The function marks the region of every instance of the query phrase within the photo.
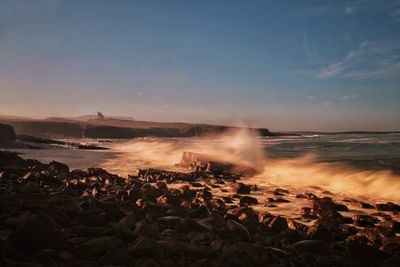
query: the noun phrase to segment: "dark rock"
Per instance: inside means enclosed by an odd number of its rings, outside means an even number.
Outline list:
[[[197,197],[205,199],[211,199],[212,197],[212,193],[208,190],[205,188],[197,193]]]
[[[370,226],[374,226],[378,221],[377,219],[371,216],[367,215],[353,215],[352,218],[356,226],[365,227]]]
[[[242,183],[236,183],[235,186],[235,192],[238,194],[250,194],[251,192],[251,188],[249,186]]]
[[[346,255],[350,258],[359,262],[365,265],[366,266],[377,266],[382,262],[390,257],[389,254],[386,253],[376,248],[367,245],[362,243],[355,240],[351,240],[346,242]]]
[[[257,172],[255,169],[249,166],[236,164],[224,161],[217,157],[212,155],[203,154],[190,152],[183,152],[181,160],[180,165],[186,168],[196,171],[200,171],[218,173],[235,173],[247,175],[253,175]]]
[[[380,264],[380,267],[396,267],[400,266],[400,256],[396,255],[398,256],[394,256],[384,261]]]
[[[354,261],[342,256],[338,255],[321,255],[323,256],[318,256],[315,260],[313,266],[335,267],[337,266],[344,267],[362,267],[361,265]]]
[[[16,135],[13,127],[9,125],[5,124],[0,124],[0,145],[8,145],[13,143],[16,139]]]
[[[241,214],[245,214],[249,216],[252,216],[253,212],[254,211],[250,208],[245,206],[243,207],[239,207],[227,210],[227,214],[233,215],[237,217],[241,216]]]
[[[293,230],[295,230],[303,232],[307,232],[308,227],[307,226],[292,219],[287,219],[287,223],[289,228]]]
[[[62,173],[67,173],[69,172],[69,168],[68,165],[55,161],[51,161],[49,164],[49,170]]]
[[[311,214],[313,215],[317,215],[319,219],[320,222],[329,228],[334,228],[338,227],[342,222],[343,224],[343,216],[336,211],[340,210],[343,211],[347,210],[347,207],[343,205],[339,205],[333,202],[331,198],[325,197],[323,198],[314,200],[313,202],[313,206],[311,210]]]
[[[27,166],[27,164],[25,160],[24,161],[21,157],[20,158],[16,152],[4,151],[0,151],[0,167],[4,167],[8,168],[13,167],[22,168],[26,168]]]
[[[16,229],[12,235],[11,238],[17,248],[30,253],[35,253],[42,249],[61,249],[65,244],[65,240],[62,233],[53,228],[53,227],[40,218],[28,212],[26,212],[19,218],[19,222]]]
[[[22,186],[21,191],[21,192],[26,193],[40,193],[40,187],[38,183],[31,181],[29,181],[29,182]]]
[[[277,258],[271,251],[264,247],[259,245],[250,243],[239,242],[229,245],[225,246],[222,251],[219,255],[218,262],[218,266],[267,266],[279,266]]]
[[[90,239],[81,243],[80,243],[74,247],[75,253],[85,259],[96,259],[101,256],[105,253],[110,249],[112,248],[116,248],[120,247],[123,243],[120,239],[113,236],[102,236],[92,239]]]
[[[353,199],[345,199],[344,201],[350,204],[351,206],[364,209],[374,209],[374,206],[370,204]]]
[[[282,196],[288,193],[289,193],[289,191],[284,189],[278,188],[274,190],[273,193],[275,196]]]
[[[240,198],[240,205],[243,206],[250,205],[254,205],[258,204],[258,200],[255,198],[248,196],[244,196]]]
[[[386,204],[376,204],[376,209],[380,211],[387,211],[396,212],[400,212],[400,206],[395,204],[391,202],[387,202]]]
[[[244,242],[245,241],[250,241],[251,239],[250,233],[248,231],[242,224],[233,220],[228,220],[226,223],[227,228],[232,232],[235,234],[236,234],[242,238]]]
[[[318,220],[317,220],[310,225],[307,231],[307,235],[312,239],[317,239],[323,241],[329,241],[329,242],[333,240],[333,233],[325,224]]]
[[[324,255],[329,253],[329,250],[325,243],[321,242],[323,241],[312,239],[308,239],[310,240],[304,240],[296,242],[288,246],[288,248],[293,250],[298,253],[306,252],[309,253],[319,255]]]
[[[288,228],[287,220],[286,219],[279,216],[276,216],[269,224],[268,226],[272,232],[279,232],[287,230]]]
[[[267,201],[271,203],[289,203],[290,201],[286,199],[280,198],[275,198],[277,199],[271,198],[267,198]]]
[[[384,220],[380,225],[380,227],[387,229],[395,233],[400,233],[400,223],[396,221],[390,220]]]
[[[107,250],[107,252],[99,257],[98,261],[101,265],[114,266],[118,265],[121,266],[132,266],[136,263],[134,258],[129,256],[123,252],[124,251],[119,248],[111,248]]]
[[[142,187],[143,198],[146,200],[150,200],[155,199],[161,196],[163,192],[158,188],[157,188],[150,184],[144,184]]]
[[[314,214],[311,214],[311,208],[307,207],[304,207],[302,208],[300,213],[303,218],[310,219],[315,219],[318,217]]]
[[[137,260],[135,267],[159,267],[160,265],[155,261],[149,258],[141,258]]]

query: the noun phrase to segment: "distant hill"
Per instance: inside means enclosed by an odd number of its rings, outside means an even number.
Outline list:
[[[33,118],[19,116],[7,115],[0,115],[0,119],[11,120],[30,120]]]
[[[21,120],[6,118],[0,119],[0,123],[12,125],[18,135],[28,135],[40,137],[67,138],[79,138],[83,137],[96,138],[129,138],[153,136],[154,137],[188,137],[222,133],[234,129],[241,129],[237,127],[205,124],[177,123],[150,122],[146,121],[140,121],[121,119],[114,119],[106,118],[102,120],[93,119],[83,120],[68,118],[50,117],[44,120],[35,120],[31,119]],[[267,129],[252,129],[260,132],[261,136],[275,136],[277,133],[272,133]]]

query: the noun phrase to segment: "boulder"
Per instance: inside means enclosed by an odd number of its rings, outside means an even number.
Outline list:
[[[377,266],[382,262],[390,257],[390,255],[378,249],[373,247],[357,241],[358,240],[349,240],[346,244],[346,256],[361,263],[365,266]]]
[[[380,204],[376,204],[376,209],[380,211],[385,211],[400,212],[400,206],[391,202],[387,202],[386,204],[382,203]]]
[[[242,183],[236,183],[235,186],[235,192],[238,194],[250,194],[251,192],[251,188],[249,186]]]
[[[114,249],[120,247],[123,243],[123,241],[116,237],[112,236],[101,236],[96,238],[90,239],[81,243],[80,243],[74,247],[76,254],[81,256],[82,258],[89,259],[95,258],[96,259],[101,256],[105,253],[110,249]]]
[[[379,220],[374,217],[367,215],[353,215],[352,218],[353,222],[354,220],[354,225],[362,227],[373,226],[378,222],[378,221]]]
[[[253,175],[257,172],[255,169],[249,166],[234,163],[225,161],[221,159],[216,156],[191,152],[183,152],[181,160],[180,165],[191,170],[200,171],[222,173],[226,172],[242,174],[243,175]]]
[[[14,243],[16,248],[25,251],[29,253],[35,253],[42,249],[61,249],[65,244],[65,240],[62,233],[55,229],[53,227],[37,216],[28,212],[26,212],[20,216],[19,224],[14,232],[11,237]]]
[[[279,216],[276,216],[269,224],[268,226],[271,230],[273,232],[279,232],[284,231],[288,229],[288,224],[286,219]]]
[[[56,172],[63,173],[67,173],[69,172],[69,168],[68,165],[55,161],[51,161],[49,164],[49,170]]]
[[[328,254],[329,252],[328,248],[325,243],[319,240],[311,239],[307,239],[309,240],[302,240],[294,243],[288,246],[288,248],[295,251],[296,252],[300,253],[305,252],[313,254],[320,255]]]
[[[5,124],[0,124],[0,145],[8,145],[13,143],[16,139],[16,135],[13,127],[9,125]]]
[[[254,205],[258,204],[258,200],[256,198],[248,196],[244,196],[240,198],[240,206]]]

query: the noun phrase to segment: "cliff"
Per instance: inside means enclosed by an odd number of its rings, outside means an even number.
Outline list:
[[[15,131],[18,135],[26,135],[42,137],[61,138],[79,138],[83,137],[92,138],[129,138],[153,136],[154,137],[189,137],[223,133],[232,129],[241,129],[237,127],[214,125],[182,123],[168,123],[111,119],[99,120],[89,120],[85,122],[74,120],[58,118],[42,120],[22,119],[17,120],[0,118],[0,123],[8,124],[14,127]],[[252,129],[259,131],[260,135],[265,136],[275,135],[267,129]]]

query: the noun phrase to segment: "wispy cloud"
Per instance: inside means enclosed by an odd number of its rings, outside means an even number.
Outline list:
[[[307,32],[304,32],[302,35],[303,42],[302,44],[303,50],[309,61],[314,63],[318,63],[320,62],[320,58],[315,47],[310,43],[309,38]]]
[[[330,107],[334,105],[333,102],[326,101],[322,101],[324,102],[321,102],[321,105],[324,107]]]
[[[394,5],[391,12],[390,11],[390,15],[391,17],[393,22],[398,23],[400,22],[400,1],[397,1]]]
[[[337,78],[349,78],[360,79],[390,77],[399,77],[400,71],[400,47],[397,41],[389,44],[382,42],[362,42],[356,49],[349,52],[342,58],[325,66],[323,66],[312,74],[314,77],[322,79]]]
[[[357,56],[361,52],[359,51],[350,51],[344,58],[337,62],[333,63],[328,66],[321,69],[317,72],[315,74],[316,77],[321,78],[330,78],[339,75],[351,62],[353,58]]]
[[[320,1],[321,4],[304,5],[303,9],[298,9],[294,12],[289,14],[289,17],[292,18],[306,19],[324,17],[328,16],[332,17],[349,16],[357,14],[366,10],[380,10],[385,12],[389,11],[390,12],[399,8],[399,2],[392,0],[387,1],[365,0],[341,0],[337,1]]]
[[[347,15],[353,15],[354,9],[352,7],[346,6],[344,10]]]
[[[340,98],[342,101],[346,101],[351,99],[358,98],[359,96],[358,94],[354,94],[352,95],[345,95]]]

